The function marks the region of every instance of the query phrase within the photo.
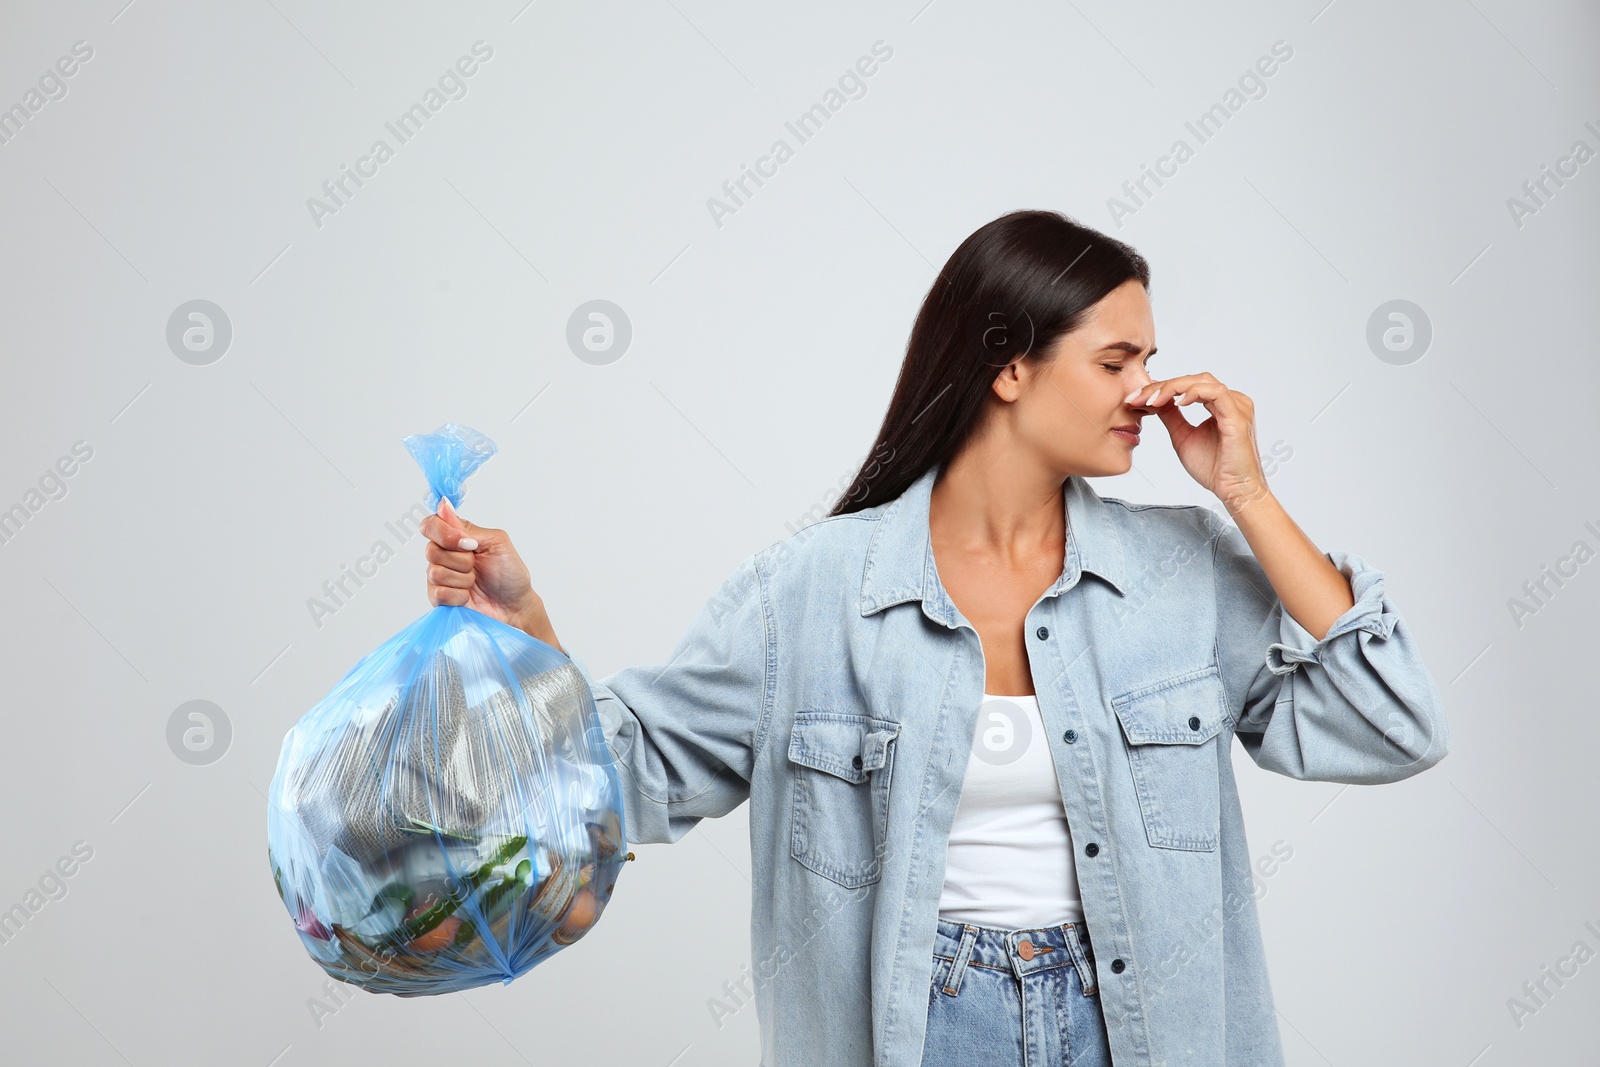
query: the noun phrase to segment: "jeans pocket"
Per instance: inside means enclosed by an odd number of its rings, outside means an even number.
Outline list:
[[[1217,666],[1177,674],[1115,698],[1112,704],[1125,736],[1133,784],[1150,845],[1155,847],[1195,851],[1214,851],[1219,843],[1221,759],[1226,757],[1224,728],[1229,721],[1224,692]]]
[[[895,740],[901,724],[861,714],[803,710],[796,714],[788,752],[793,780],[791,796],[791,856],[809,869],[847,888],[858,888],[879,881],[888,827],[888,809]]]

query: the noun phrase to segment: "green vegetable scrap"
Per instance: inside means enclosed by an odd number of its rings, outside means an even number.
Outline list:
[[[397,932],[398,940],[412,940],[432,930],[457,910],[468,897],[487,881],[495,868],[508,860],[527,844],[526,835],[517,835],[508,839],[475,871],[470,872],[461,879],[460,889],[437,901],[417,916],[405,921]]]
[[[368,911],[361,918],[366,919],[391,903],[397,903],[403,912],[409,909],[414,899],[414,891],[412,887],[399,881],[385,885],[377,892]]]
[[[518,866],[512,875],[485,891],[481,904],[485,916],[491,916],[504,899],[514,890],[525,889],[530,879],[532,866],[530,859],[524,859]]]
[[[479,838],[473,835],[445,830],[430,823],[425,820],[412,816],[407,819],[412,825],[399,827],[401,831],[422,834],[434,834],[472,844],[478,844]]]

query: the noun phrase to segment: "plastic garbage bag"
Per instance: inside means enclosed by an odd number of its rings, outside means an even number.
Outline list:
[[[286,734],[269,792],[267,849],[277,888],[310,955],[332,976],[374,992],[410,996],[434,994],[512,980],[580,937],[594,924],[611,896],[625,840],[620,784],[591,693],[574,664],[555,648],[468,607],[436,606],[363,658]],[[458,505],[464,478],[498,449],[485,435],[449,423],[432,434],[408,436],[405,443],[428,476],[434,510],[443,495]]]

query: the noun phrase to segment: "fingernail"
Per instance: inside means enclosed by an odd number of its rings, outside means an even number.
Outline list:
[[[1153,389],[1145,401],[1145,404],[1153,403],[1161,388],[1158,386],[1154,389]]]
[[[1125,402],[1130,404],[1140,395],[1141,389],[1135,389],[1125,397]]]
[[[475,551],[478,547],[478,543],[476,539],[470,538],[463,538],[458,542],[459,548],[470,551]]]

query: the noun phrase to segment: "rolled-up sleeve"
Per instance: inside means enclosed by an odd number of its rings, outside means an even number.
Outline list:
[[[1258,766],[1296,779],[1377,785],[1407,778],[1439,762],[1448,752],[1449,734],[1440,694],[1400,613],[1385,592],[1384,575],[1355,554],[1335,550],[1324,554],[1349,581],[1355,602],[1318,641],[1287,612],[1238,527],[1214,515],[1213,566],[1217,612],[1218,661],[1230,712],[1236,716],[1235,735]]]
[[[664,665],[628,666],[597,680],[581,657],[568,653],[593,694],[608,747],[613,754],[622,784],[627,837],[631,843],[672,843],[682,838],[701,818],[723,816],[748,798],[750,780],[773,702],[774,657],[773,624],[766,580],[758,554],[746,558],[695,618]]]

